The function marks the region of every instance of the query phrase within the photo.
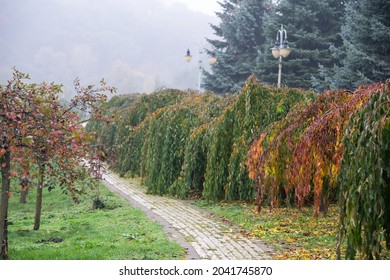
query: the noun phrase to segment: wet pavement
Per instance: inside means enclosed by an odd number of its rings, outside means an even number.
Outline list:
[[[161,224],[171,240],[176,242],[186,249],[187,254],[186,259],[228,260],[250,260],[271,259],[272,251],[257,239],[250,236],[242,229],[209,213],[204,210],[193,205],[189,202],[172,198],[150,195],[146,193],[146,189],[140,185],[138,180],[120,178],[117,174],[107,171],[104,175],[104,182],[109,189],[128,200],[132,206],[142,210],[153,220]]]

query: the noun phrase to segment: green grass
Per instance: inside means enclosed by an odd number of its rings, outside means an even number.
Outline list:
[[[74,204],[69,196],[61,193],[58,188],[50,192],[44,189],[43,208],[40,230],[34,232],[33,227],[35,194],[33,189],[28,197],[28,203],[24,205],[18,203],[19,197],[14,194],[10,201],[9,220],[9,258],[15,260],[144,260],[158,260],[165,259],[172,260],[184,258],[184,251],[179,245],[168,240],[161,226],[149,220],[142,211],[131,207],[125,200],[108,191],[105,187],[101,187],[101,197],[107,208],[100,210],[92,210],[92,197],[88,195],[83,196],[79,204]],[[64,239],[61,243],[49,242],[54,238]]]

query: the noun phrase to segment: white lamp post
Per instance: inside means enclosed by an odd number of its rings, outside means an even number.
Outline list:
[[[201,47],[199,45],[199,50],[198,69],[198,89],[200,92],[201,88],[202,70],[202,65],[203,61],[202,60],[202,56],[203,52]],[[190,62],[192,60],[192,56],[190,50],[188,49],[184,58],[186,62]],[[212,54],[208,59],[210,64],[215,64],[217,60],[215,54]]]
[[[279,63],[278,82],[278,88],[282,87],[281,86],[281,82],[282,64],[282,58],[285,58],[290,54],[291,50],[288,45],[287,36],[287,32],[283,27],[283,25],[281,25],[281,29],[277,32],[276,40],[274,48],[271,49],[274,57],[279,59]]]

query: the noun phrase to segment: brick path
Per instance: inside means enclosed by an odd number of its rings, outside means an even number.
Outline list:
[[[133,206],[144,210],[150,218],[162,224],[169,237],[187,250],[187,259],[194,259],[225,260],[248,260],[271,259],[271,250],[257,240],[246,235],[244,231],[233,225],[226,222],[199,208],[192,205],[188,202],[165,197],[148,195],[136,180],[128,180],[121,178],[117,175],[107,171],[104,175],[106,186],[112,191],[117,193],[129,201]]]

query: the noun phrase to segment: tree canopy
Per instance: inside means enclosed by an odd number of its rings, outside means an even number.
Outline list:
[[[204,72],[205,77],[203,86],[207,89],[221,94],[239,91],[245,82],[254,71],[254,63],[258,54],[259,47],[265,44],[265,38],[263,30],[263,15],[269,7],[270,1],[266,0],[227,0],[219,4],[222,6],[222,12],[217,14],[221,22],[219,25],[211,25],[219,39],[207,40],[213,46],[213,50],[208,50],[217,56],[218,60],[216,64],[212,65],[212,73]]]
[[[219,25],[211,25],[219,39],[208,40],[212,47],[209,53],[215,53],[218,59],[217,63],[211,66],[211,73],[205,72],[204,87],[217,93],[233,93],[240,89],[251,74],[255,74],[260,81],[272,84],[277,84],[278,64],[271,54],[271,49],[274,45],[274,39],[282,23],[288,34],[288,40],[292,51],[289,57],[283,60],[283,67],[282,84],[292,87],[298,87],[307,89],[311,87],[311,80],[319,76],[319,64],[329,67],[335,63],[335,59],[331,54],[329,47],[333,45],[337,46],[341,45],[340,33],[341,21],[345,7],[341,1],[298,1],[294,0],[266,1],[239,0],[241,1],[225,1],[221,3],[222,12],[216,14],[221,20]],[[323,88],[316,87],[321,91]]]
[[[389,15],[390,11],[390,5],[389,1],[383,0],[364,0],[360,1],[349,1],[346,5],[345,13],[341,30],[342,46],[332,45],[330,49],[335,60],[336,64],[328,66],[320,63],[320,77],[313,78],[313,86],[319,88],[346,88],[352,90],[356,88],[361,84],[370,83],[378,81],[384,82],[390,75],[390,19]]]

